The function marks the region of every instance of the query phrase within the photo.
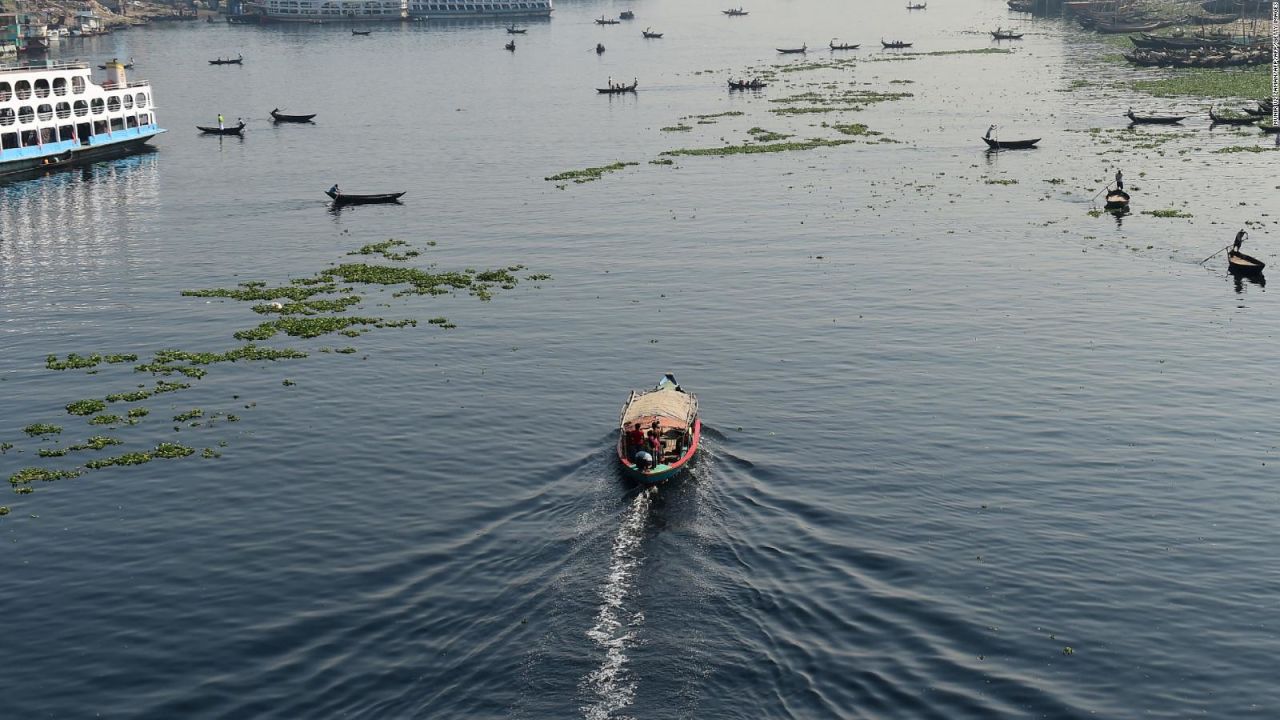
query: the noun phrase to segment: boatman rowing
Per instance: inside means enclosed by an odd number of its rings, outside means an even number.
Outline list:
[[[217,117],[218,124],[219,130],[225,129],[225,122],[224,117],[220,112]]]
[[[1242,228],[1235,237],[1234,243],[1232,247],[1232,252],[1239,253],[1242,244],[1248,237],[1248,233]]]
[[[1123,174],[1121,170],[1117,169],[1115,176],[1116,189],[1122,192],[1124,188],[1123,183]]]

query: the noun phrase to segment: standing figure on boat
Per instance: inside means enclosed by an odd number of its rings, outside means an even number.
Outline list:
[[[626,452],[629,457],[634,457],[640,451],[644,449],[646,440],[640,424],[641,423],[637,422],[626,432]]]
[[[219,130],[225,129],[225,122],[224,117],[220,112],[217,117],[218,124]]]
[[[996,128],[995,124],[989,125],[989,127],[985,135],[985,139],[991,139],[992,134]]]
[[[1115,176],[1116,188],[1118,190],[1124,190],[1123,181],[1123,174],[1121,170],[1117,169]]]
[[[1248,234],[1243,228],[1236,234],[1232,250],[1234,252],[1239,252],[1243,242],[1248,238]]]
[[[329,190],[328,192],[335,196],[340,194],[339,186],[335,183]]]

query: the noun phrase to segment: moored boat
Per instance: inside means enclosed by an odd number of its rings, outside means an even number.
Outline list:
[[[620,24],[619,20],[608,18],[603,16],[595,20],[594,22],[599,25],[613,25]]]
[[[513,25],[506,28],[506,32],[509,34],[526,34],[528,29],[524,28],[518,28]]]
[[[987,137],[983,137],[984,142],[988,145],[990,149],[997,150],[1024,149],[1033,149],[1040,139],[1040,138],[1021,140],[997,140]]]
[[[227,65],[232,64],[241,66],[243,59],[242,55],[239,55],[235,58],[221,58],[207,61],[212,65]]]
[[[734,9],[723,10],[722,13],[728,16],[732,16],[736,17],[741,16],[745,16],[750,13],[741,7],[738,8]]]
[[[1144,116],[1136,115],[1130,108],[1125,115],[1132,124],[1175,124],[1179,123],[1187,117],[1185,116]]]
[[[621,411],[616,452],[624,474],[629,478],[648,485],[656,485],[674,477],[687,467],[696,455],[700,442],[701,426],[697,396],[683,390],[671,374],[666,374],[653,390],[631,392]]]
[[[275,122],[286,123],[311,123],[317,114],[292,115],[279,113],[277,108],[269,112]]]
[[[371,35],[371,30],[360,31],[352,28],[351,33],[354,36],[367,36]]]
[[[1211,124],[1242,125],[1247,125],[1256,122],[1259,118],[1248,115],[1240,116],[1227,116],[1217,115],[1210,106],[1209,113]]]
[[[64,63],[48,62],[0,69],[0,176],[19,176],[119,157],[143,151],[151,138],[165,131],[156,125],[151,87],[147,81],[127,80],[123,62],[108,62],[106,80],[99,84],[94,82],[89,64],[81,62]]]
[[[659,39],[663,37],[663,33],[659,32],[654,32],[647,28],[642,31],[642,37],[649,39]]]
[[[1233,250],[1228,250],[1228,269],[1234,272],[1245,274],[1250,274],[1261,273],[1265,267],[1265,263],[1257,259],[1243,253]]]
[[[365,204],[381,204],[398,203],[400,197],[404,195],[406,191],[390,193],[370,194],[353,194],[341,193],[335,186],[324,193],[334,200],[335,206],[342,205]]]
[[[994,40],[1018,40],[1023,38],[1023,34],[1004,31],[999,28],[995,31],[991,31]]]
[[[757,79],[736,81],[731,79],[727,82],[730,90],[752,90],[761,89],[767,86],[767,83]]]
[[[630,10],[625,10],[627,11],[622,11],[619,15],[620,20],[631,20],[635,18],[634,12]]]

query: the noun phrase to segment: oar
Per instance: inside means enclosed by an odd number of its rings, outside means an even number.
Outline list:
[[[1226,250],[1232,246],[1228,245],[1201,261],[1197,264],[1201,265],[1211,259],[1224,250]]]

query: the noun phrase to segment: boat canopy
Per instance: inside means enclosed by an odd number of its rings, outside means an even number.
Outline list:
[[[686,425],[692,425],[698,414],[698,404],[696,396],[670,387],[639,393],[634,391],[623,409],[620,420],[620,428],[643,417],[664,417],[676,420]]]

